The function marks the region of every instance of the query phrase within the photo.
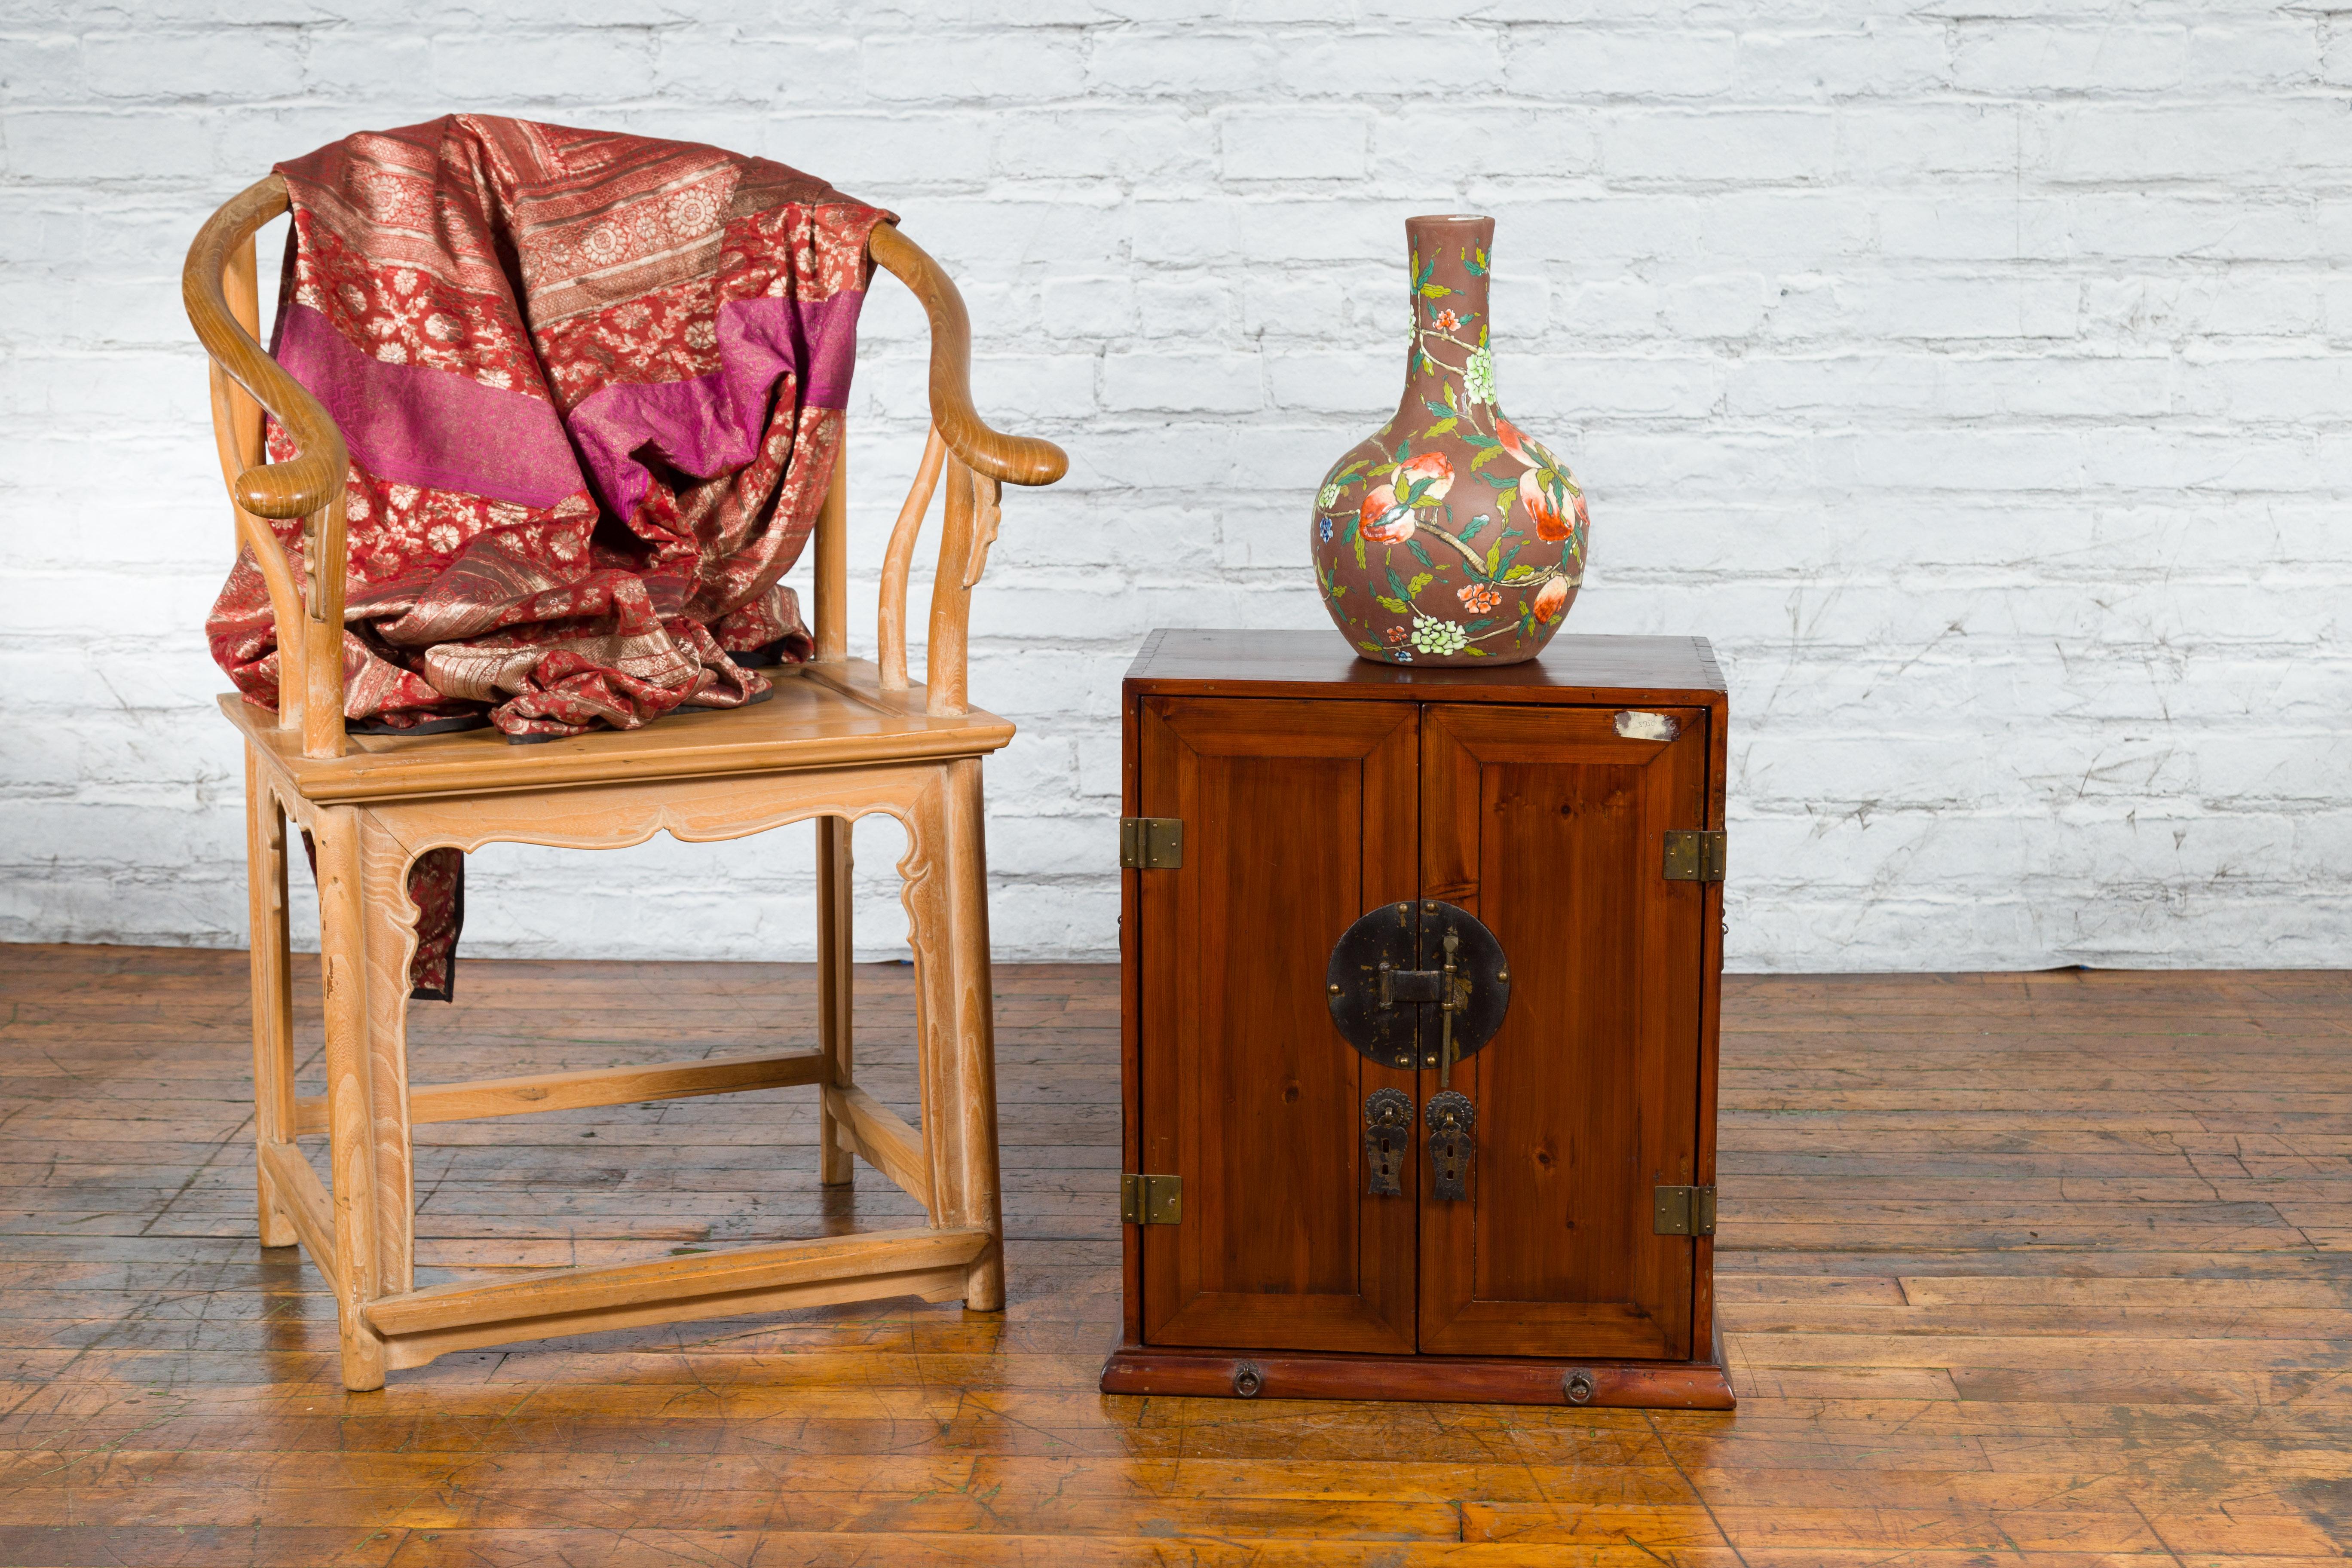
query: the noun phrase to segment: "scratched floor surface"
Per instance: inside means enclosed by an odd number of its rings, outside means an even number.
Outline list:
[[[366,1395],[340,1390],[331,1309],[315,1271],[254,1241],[242,955],[168,949],[0,947],[0,1564],[1105,1564],[2030,1565],[2033,1568],[2342,1563],[2352,1539],[2352,975],[2313,973],[1748,978],[1731,983],[1726,1012],[1720,1297],[1740,1407],[1735,1415],[1101,1397],[1093,1379],[1118,1322],[1116,972],[1076,965],[1003,969],[999,996],[1012,1306],[1001,1318],[898,1302],[633,1331],[451,1356]],[[688,1242],[811,1235],[916,1211],[871,1170],[851,1193],[819,1194],[806,1093],[790,1091],[419,1129],[423,1283],[456,1271],[656,1255]],[[418,1081],[604,1065],[808,1038],[814,998],[805,968],[467,963],[457,1005],[415,1008]],[[861,968],[860,1079],[910,1111],[908,971]]]

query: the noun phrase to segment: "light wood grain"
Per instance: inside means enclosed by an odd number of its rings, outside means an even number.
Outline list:
[[[732,1247],[629,1264],[556,1270],[502,1279],[494,1285],[457,1284],[380,1299],[367,1308],[369,1322],[385,1334],[413,1334],[429,1331],[639,1306],[667,1298],[688,1299],[833,1280],[845,1275],[891,1274],[961,1264],[989,1243],[987,1234],[977,1229],[921,1228]]]
[[[654,725],[628,731],[596,731],[527,747],[510,746],[496,729],[419,737],[361,736],[348,754],[331,760],[312,759],[280,741],[267,713],[232,695],[221,699],[222,710],[283,773],[288,793],[326,804],[523,792],[628,781],[727,776],[969,755],[1000,749],[1013,734],[1010,722],[978,710],[940,717],[912,711],[880,689],[871,662],[854,659],[838,666],[808,665],[776,672],[775,697],[755,707],[720,712],[668,715]]]
[[[854,1083],[854,820],[827,816],[817,819],[817,872],[818,965],[823,977],[818,1002],[818,1034],[822,1061],[820,1080],[828,1089]],[[829,1095],[820,1096],[819,1179],[825,1185],[844,1184],[854,1179],[853,1151],[842,1140]]]
[[[331,1186],[334,1227],[334,1284],[340,1310],[344,1386],[358,1392],[383,1386],[382,1341],[364,1322],[363,1306],[380,1295],[373,1063],[371,1053],[361,812],[340,806],[318,814],[316,831],[328,1108],[331,1134]]]
[[[921,526],[939,481],[947,451],[944,441],[935,425],[929,428],[918,469],[887,541],[877,597],[877,657],[880,689],[902,693],[909,687],[907,657],[907,606],[908,576]]]
[[[698,1097],[817,1083],[824,1079],[825,1058],[818,1052],[790,1051],[528,1075],[461,1083],[412,1085],[408,1091],[411,1123],[436,1123]],[[303,1134],[327,1131],[328,1120],[322,1096],[297,1100],[296,1129]]]
[[[255,757],[248,752],[246,767],[252,1037],[258,1222],[263,1247],[293,1245],[298,1236],[261,1151],[294,1138],[299,1119],[294,1077],[292,999],[289,969],[289,930],[287,902],[287,851],[285,818]]]
[[[247,752],[262,793],[289,802],[320,844],[329,1044],[329,1092],[293,1108],[292,1126],[327,1131],[334,1175],[336,1283],[343,1324],[342,1376],[351,1389],[381,1387],[385,1371],[417,1367],[449,1351],[558,1331],[528,1300],[508,1309],[484,1305],[465,1323],[416,1327],[391,1343],[359,1316],[378,1300],[408,1299],[415,1269],[415,1121],[460,1121],[795,1083],[821,1084],[819,1116],[921,1200],[933,1223],[982,1236],[980,1246],[950,1260],[867,1269],[855,1247],[796,1256],[839,1262],[843,1273],[828,1280],[803,1274],[719,1300],[709,1291],[563,1310],[563,1332],[688,1320],[715,1313],[959,1291],[979,1310],[1002,1308],[995,1139],[992,1092],[978,760],[635,781],[550,792],[403,797],[358,807],[302,800],[291,762],[251,744]],[[412,1089],[408,1078],[407,970],[416,945],[405,878],[419,853],[439,846],[471,850],[499,840],[590,849],[628,847],[664,831],[689,842],[730,839],[814,817],[830,861],[827,975],[817,1052],[526,1075]],[[926,1142],[855,1087],[848,1053],[848,836],[856,817],[878,811],[899,818],[908,845],[899,866],[920,983],[940,1000],[926,1008],[920,1100],[941,1132]],[[509,1287],[495,1280],[461,1288],[469,1302],[496,1303]],[[686,1279],[691,1269],[649,1272],[643,1280]]]
[[[279,1215],[289,1234],[289,1241],[299,1241],[319,1270],[331,1280],[338,1277],[335,1222],[331,1200],[316,1174],[292,1142],[269,1142],[257,1144],[257,1163],[268,1182]]]
[[[930,1172],[921,1135],[897,1113],[855,1085],[829,1086],[823,1097],[826,1111],[851,1150],[884,1173],[929,1211],[934,1207]]]
[[[836,663],[847,658],[847,597],[848,471],[846,431],[835,451],[833,471],[814,529],[814,658],[820,662]]]
[[[945,466],[943,519],[927,641],[927,713],[944,718],[964,714],[968,708],[967,664],[971,584],[965,580],[978,526],[973,471],[959,458],[951,458]]]
[[[933,425],[960,462],[1003,481],[1033,486],[1054,483],[1067,471],[1067,458],[1056,445],[1038,438],[1013,437],[990,428],[978,416],[971,388],[971,328],[965,306],[953,281],[940,265],[893,225],[877,226],[868,243],[873,260],[909,287],[924,308],[932,334],[928,388]]]

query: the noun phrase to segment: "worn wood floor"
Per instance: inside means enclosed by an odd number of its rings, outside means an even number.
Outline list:
[[[48,1564],[1167,1564],[1982,1565],[2316,1568],[2352,1554],[2352,977],[2312,973],[1735,979],[1726,1008],[1720,1296],[1740,1408],[1734,1415],[1101,1397],[1093,1381],[1118,1320],[1116,972],[1092,967],[1005,968],[999,989],[1013,1304],[1002,1319],[901,1302],[636,1331],[451,1356],[371,1394],[341,1392],[330,1306],[313,1270],[253,1239],[242,955],[172,950],[13,947],[0,963],[0,1565]],[[421,1128],[421,1249],[430,1273],[657,1254],[698,1242],[813,1234],[915,1211],[870,1170],[852,1193],[819,1193],[805,1092]],[[813,1031],[810,973],[792,967],[467,963],[456,1005],[415,1007],[418,1081],[746,1048]],[[861,1078],[910,1113],[908,971],[861,969]]]

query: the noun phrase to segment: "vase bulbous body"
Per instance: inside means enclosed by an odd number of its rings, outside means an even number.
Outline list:
[[[1404,390],[1396,416],[1335,463],[1317,496],[1312,544],[1319,589],[1334,622],[1364,659],[1415,665],[1505,664],[1535,658],[1562,624],[1583,580],[1590,521],[1581,490],[1568,468],[1505,417],[1496,400],[1488,308],[1492,217],[1430,216],[1408,219],[1409,298],[1412,317]]]

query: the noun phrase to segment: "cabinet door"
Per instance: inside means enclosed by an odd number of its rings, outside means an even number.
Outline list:
[[[1707,744],[1704,710],[1667,710],[1679,733],[1670,742],[1621,738],[1611,710],[1433,705],[1423,710],[1423,893],[1473,910],[1500,940],[1513,974],[1509,1012],[1497,1036],[1453,1074],[1475,1108],[1475,1150],[1466,1200],[1423,1199],[1420,1348],[1440,1353],[1687,1358],[1691,1351],[1694,1241],[1654,1233],[1654,1187],[1692,1184],[1697,1131],[1705,887],[1662,878],[1664,833],[1703,826]],[[1436,1089],[1435,1073],[1423,1072],[1423,1100]]]
[[[1145,1341],[1160,1344],[1373,1352],[1413,1350],[1414,1197],[1366,1195],[1360,1112],[1367,1095],[1384,1084],[1412,1094],[1412,1074],[1372,1065],[1345,1044],[1328,1016],[1324,976],[1334,942],[1369,905],[1413,897],[1417,867],[1417,708],[1410,704],[1150,698],[1142,704],[1139,781],[1141,815],[1182,820],[1182,866],[1139,872],[1140,1170],[1182,1177],[1181,1222],[1141,1226]]]

